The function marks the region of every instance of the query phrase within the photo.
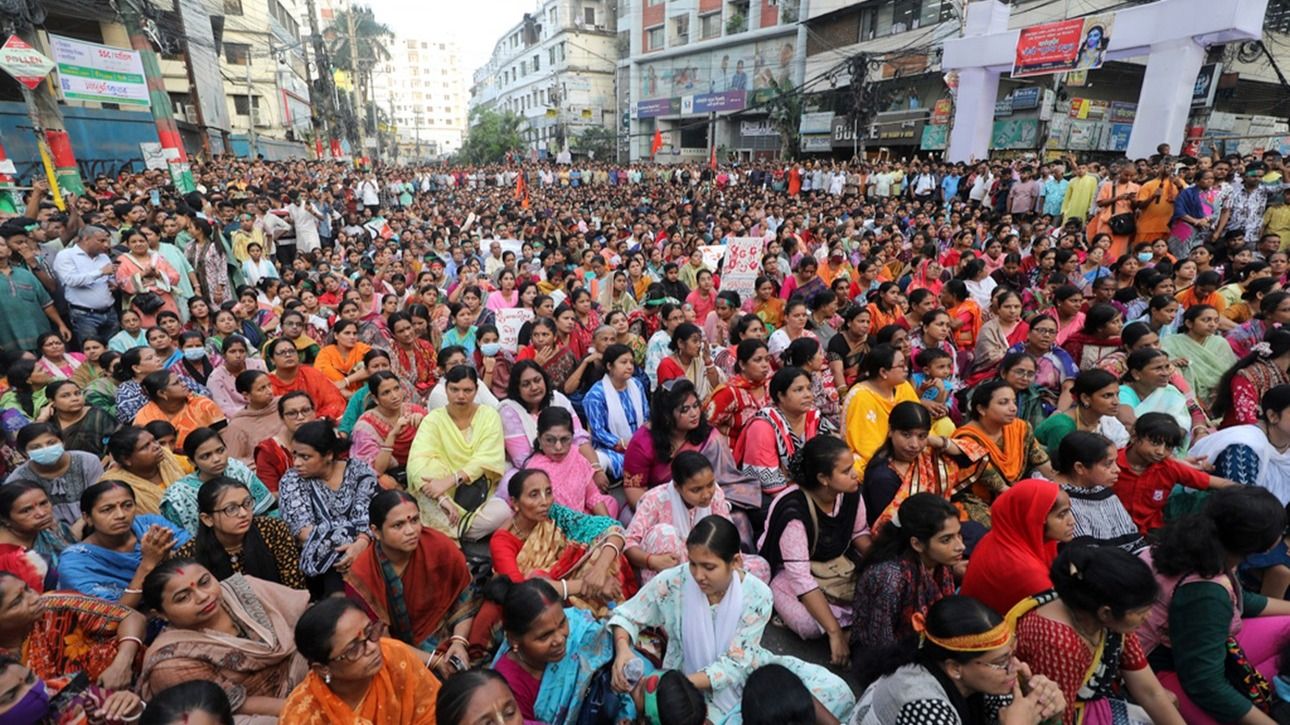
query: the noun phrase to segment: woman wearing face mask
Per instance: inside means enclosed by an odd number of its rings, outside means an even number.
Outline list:
[[[385,636],[386,628],[380,621],[373,622],[358,603],[343,597],[332,597],[314,605],[301,616],[295,627],[294,637],[299,651],[309,663],[309,671],[304,680],[286,699],[279,722],[283,725],[325,725],[329,723],[369,722],[384,725],[435,725],[435,704],[439,690],[439,681],[426,666],[430,655],[398,640]]]
[[[430,666],[444,679],[471,663],[469,634],[480,603],[464,556],[457,544],[439,532],[421,525],[416,499],[404,491],[390,490],[376,494],[369,507],[369,520],[375,543],[359,557],[345,578],[347,595],[359,601],[371,616],[388,627],[390,636],[432,654]]]
[[[696,451],[681,451],[673,457],[670,465],[672,478],[667,484],[649,489],[637,502],[635,512],[626,534],[626,557],[640,571],[643,584],[660,572],[687,561],[687,555],[684,543],[695,523],[708,515],[716,515],[732,520],[731,507],[720,485],[716,483],[712,465],[704,455]],[[745,568],[764,583],[770,580],[769,564],[759,556],[744,555]]]
[[[179,338],[182,357],[174,366],[178,372],[200,384],[207,385],[210,376],[216,368],[208,356],[208,351],[205,346],[205,342],[200,333],[192,331],[183,331]]]
[[[284,699],[303,678],[307,670],[304,659],[297,651],[291,626],[308,607],[308,593],[263,580],[238,575],[222,581],[203,566],[190,559],[171,559],[153,570],[143,582],[144,606],[165,618],[169,626],[151,643],[139,679],[141,693],[146,697],[188,680],[210,680],[230,694],[230,703],[238,725],[269,725],[282,713]]]
[[[83,451],[102,457],[106,451],[105,442],[118,425],[116,419],[103,411],[86,404],[84,395],[76,383],[69,380],[58,380],[49,384],[45,391],[53,408],[48,420],[59,430],[68,450]]]
[[[4,482],[8,484],[23,482],[36,484],[49,493],[53,506],[53,515],[59,529],[69,541],[76,537],[70,535],[81,519],[80,494],[103,476],[103,468],[97,456],[81,451],[67,451],[57,430],[49,423],[32,423],[18,431],[15,446],[29,458],[27,462],[17,467]]]
[[[383,489],[406,487],[408,454],[419,425],[426,414],[426,408],[407,402],[405,388],[393,373],[387,371],[373,374],[366,381],[371,399],[377,404],[361,416],[355,425],[351,436],[352,444],[350,455],[371,465],[380,478]]]
[[[851,626],[850,641],[853,662],[861,662],[867,654],[884,649],[914,635],[913,615],[926,616],[928,609],[942,598],[953,595],[956,589],[954,573],[963,569],[965,549],[958,512],[944,497],[929,493],[918,493],[903,500],[898,512],[885,523],[874,546],[860,568],[852,611],[865,613]]]
[[[1028,666],[1015,657],[1015,624],[1012,618],[1003,618],[975,599],[954,595],[945,597],[914,618],[912,627],[919,635],[886,652],[869,666],[866,679],[871,681],[852,720],[857,725],[882,725],[905,721],[937,725],[963,724],[1036,725],[1061,714],[1067,706],[1060,690],[1049,678],[1033,674]],[[1010,704],[994,714],[988,698],[1012,695]]]
[[[1059,544],[1070,542],[1076,532],[1069,496],[1056,484],[1038,478],[1018,482],[1000,495],[992,508],[992,528],[974,549],[961,590],[964,595],[975,597],[997,612],[1007,612],[1020,601],[1053,588],[1049,572]]]
[[[0,690],[8,695],[0,704],[0,723],[19,725],[72,722],[99,725],[139,720],[146,704],[128,689],[114,690],[100,687],[82,679],[71,679],[60,675],[46,680],[8,655],[0,653]]]
[[[726,714],[737,709],[747,676],[761,665],[774,663],[785,666],[800,678],[817,702],[835,717],[844,719],[856,701],[841,679],[821,667],[790,657],[773,655],[761,646],[762,634],[772,612],[771,588],[743,570],[738,531],[729,520],[714,515],[698,520],[686,540],[688,566],[674,566],[658,574],[634,597],[616,608],[608,626],[614,637],[613,688],[621,693],[630,690],[626,667],[637,657],[631,646],[646,627],[658,627],[668,635],[662,667],[688,673],[686,677],[705,696],[708,720],[721,723]]]
[[[287,525],[281,519],[253,513],[258,503],[245,483],[225,476],[217,476],[203,483],[197,492],[198,524],[194,538],[174,551],[175,558],[193,558],[222,581],[238,574],[280,584],[298,590],[306,590],[306,583],[300,568],[300,547]]]
[[[245,484],[253,494],[255,503],[254,513],[263,514],[276,508],[277,503],[273,495],[244,462],[230,456],[220,432],[210,428],[197,428],[186,437],[183,446],[183,453],[196,469],[167,487],[161,503],[161,514],[174,523],[182,527],[191,534],[197,531],[200,520],[198,493],[203,483],[222,476],[231,478]]]

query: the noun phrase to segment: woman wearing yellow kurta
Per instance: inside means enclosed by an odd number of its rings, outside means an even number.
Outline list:
[[[508,523],[512,513],[505,501],[494,496],[498,482],[506,469],[503,429],[498,411],[474,402],[479,382],[475,369],[462,365],[450,369],[444,379],[449,405],[430,412],[422,421],[409,450],[407,468],[409,488],[417,493],[423,523],[455,539],[480,540]]]
[[[892,409],[898,403],[906,401],[918,401],[917,393],[908,381],[908,364],[901,352],[885,344],[872,349],[862,362],[862,380],[851,389],[844,409],[845,427],[844,433],[847,444],[856,455],[855,464],[858,473],[862,474],[867,464],[886,441],[888,434],[888,421]]]
[[[1093,200],[1098,188],[1098,180],[1096,176],[1088,174],[1085,165],[1078,165],[1075,177],[1070,180],[1063,202],[1061,210],[1063,221],[1074,218],[1083,223],[1088,219]]]
[[[101,480],[116,480],[128,484],[135,494],[135,513],[160,515],[160,505],[166,488],[184,476],[185,472],[174,454],[160,445],[152,434],[139,427],[125,426],[118,430],[108,440],[107,449],[114,462],[104,473]]]

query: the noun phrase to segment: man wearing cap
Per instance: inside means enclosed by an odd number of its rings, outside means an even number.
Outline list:
[[[0,348],[25,350],[35,352],[37,337],[55,328],[64,340],[71,340],[71,333],[55,308],[53,300],[39,280],[28,270],[10,266],[11,251],[7,240],[26,236],[26,228],[13,218],[0,225]]]
[[[71,324],[80,340],[95,335],[109,340],[119,329],[119,317],[114,308],[114,299],[110,282],[114,276],[117,265],[106,255],[111,243],[111,236],[105,228],[88,224],[80,231],[76,244],[60,252],[55,259],[54,270],[64,288],[64,293],[71,310]]]

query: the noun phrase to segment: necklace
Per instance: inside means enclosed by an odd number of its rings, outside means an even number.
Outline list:
[[[1096,650],[1100,642],[1105,635],[1105,630],[1098,626],[1092,634],[1087,633],[1080,627],[1078,619],[1075,612],[1071,609],[1069,605],[1064,602],[1062,604],[1066,612],[1072,628],[1077,634],[1082,639],[1089,645],[1091,649]]]

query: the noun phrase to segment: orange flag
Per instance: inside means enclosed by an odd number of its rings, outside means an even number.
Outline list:
[[[652,140],[651,149],[651,156],[655,156],[662,147],[663,145],[663,140],[661,130],[656,129]]]

